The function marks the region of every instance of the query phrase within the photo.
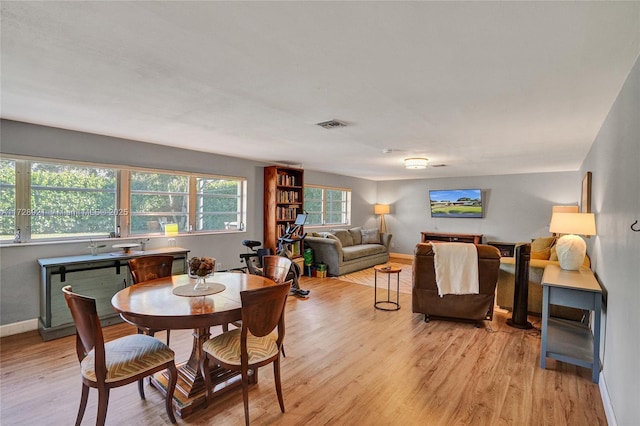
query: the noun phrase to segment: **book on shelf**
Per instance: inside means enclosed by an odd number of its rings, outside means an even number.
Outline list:
[[[277,179],[277,184],[283,186],[296,186],[296,177],[292,175],[284,174],[278,174]]]

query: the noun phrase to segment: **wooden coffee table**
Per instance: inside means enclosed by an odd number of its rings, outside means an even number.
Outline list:
[[[395,311],[400,309],[399,298],[399,275],[402,269],[401,268],[388,265],[377,265],[373,267],[375,271],[374,282],[374,306],[376,309],[388,311]],[[387,274],[387,299],[379,301],[377,297],[377,277],[378,273]],[[396,301],[390,301],[390,282],[392,274],[396,274]]]

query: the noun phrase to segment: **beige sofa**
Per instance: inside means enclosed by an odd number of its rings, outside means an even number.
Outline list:
[[[389,258],[389,248],[392,235],[387,233],[379,233],[377,229],[363,229],[359,227],[348,229],[338,229],[325,233],[309,233],[304,241],[305,247],[310,247],[313,251],[315,264],[322,263],[327,264],[327,274],[331,276],[338,276],[388,262]]]
[[[528,310],[529,314],[541,316],[542,308],[542,277],[545,267],[550,264],[559,265],[555,251],[556,237],[542,237],[534,240],[531,244],[531,258],[529,267]],[[515,268],[515,257],[501,257],[500,262],[500,268],[496,290],[496,305],[503,309],[512,310],[514,298]],[[550,314],[552,316],[579,321],[583,320],[584,310],[561,306],[551,305]],[[587,255],[583,267],[590,267],[590,262]]]

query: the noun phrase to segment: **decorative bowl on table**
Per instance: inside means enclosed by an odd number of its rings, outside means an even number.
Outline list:
[[[131,252],[131,248],[139,247],[140,245],[137,243],[122,243],[120,244],[116,244],[112,245],[113,248],[117,248],[122,249],[123,253],[128,254]]]
[[[197,279],[193,290],[199,290],[209,288],[206,282],[206,278],[212,276],[215,268],[215,258],[207,257],[193,257],[189,260],[188,267],[188,273],[189,277]]]

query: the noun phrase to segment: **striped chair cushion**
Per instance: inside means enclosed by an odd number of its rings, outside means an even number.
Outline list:
[[[174,359],[174,351],[158,339],[142,334],[137,334],[124,337],[105,343],[106,361],[107,375],[106,382],[111,382],[124,379],[166,363]],[[82,375],[89,380],[96,381],[96,377],[94,367],[94,352],[93,350],[81,361],[81,367]]]
[[[228,364],[237,365],[241,365],[241,329],[235,329],[214,337],[203,344],[203,350],[210,354],[217,359]],[[253,364],[276,355],[278,352],[276,337],[273,333],[263,337],[256,337],[248,333],[247,344],[249,359],[249,364]]]

